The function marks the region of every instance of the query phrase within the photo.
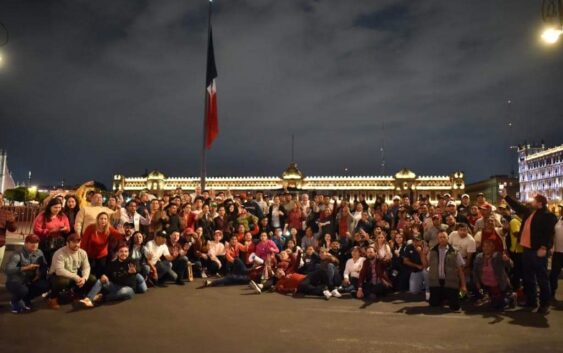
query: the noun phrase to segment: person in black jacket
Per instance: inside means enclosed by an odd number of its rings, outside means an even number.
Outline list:
[[[551,294],[547,268],[548,251],[552,248],[555,226],[557,220],[556,216],[548,211],[547,206],[547,200],[545,196],[537,194],[531,202],[531,207],[526,206],[506,195],[506,191],[503,189],[500,194],[510,206],[522,219],[519,241],[524,250],[522,258],[522,265],[524,285],[524,291],[526,295],[526,306],[535,308],[537,305],[537,285],[539,285],[540,291],[540,305],[537,312],[541,314],[548,314]]]
[[[87,307],[93,307],[96,296],[104,289],[106,293],[105,298],[106,301],[118,301],[132,299],[135,293],[143,293],[147,291],[147,286],[143,277],[140,273],[139,265],[137,261],[132,259],[129,255],[129,246],[124,242],[119,245],[116,259],[108,264],[105,269],[105,273],[97,280],[95,284],[89,292],[86,298],[79,301]]]

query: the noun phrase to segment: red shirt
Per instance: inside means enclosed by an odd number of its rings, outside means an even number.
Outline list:
[[[83,234],[81,238],[81,248],[85,250],[89,258],[98,259],[103,257],[108,256],[108,246],[111,240],[112,244],[113,243],[117,242],[123,238],[122,234],[118,232],[115,228],[111,227],[109,229],[109,234],[98,232],[95,223],[87,227]]]
[[[488,239],[493,241],[495,246],[494,252],[495,251],[502,252],[504,249],[504,245],[501,238],[500,237],[496,231],[497,230],[487,231],[483,230],[482,232],[481,239],[481,244],[483,244]]]
[[[292,293],[296,291],[299,285],[306,277],[306,275],[296,273],[292,273],[283,278],[279,279],[276,284],[275,289],[278,293],[285,294]]]
[[[68,231],[70,230],[70,226],[69,221],[67,216],[61,212],[57,216],[53,217],[49,220],[46,220],[44,210],[35,218],[33,228],[33,233],[41,238],[48,237],[53,237],[62,235],[59,229],[64,228]],[[51,230],[56,230],[58,231],[51,234]]]

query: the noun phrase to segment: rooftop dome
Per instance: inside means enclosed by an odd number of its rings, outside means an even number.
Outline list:
[[[404,168],[399,171],[399,172],[395,174],[395,178],[398,179],[412,179],[416,178],[416,174],[410,170],[406,168]]]
[[[165,179],[165,175],[162,173],[156,170],[153,170],[148,174],[147,179]]]
[[[292,162],[288,167],[283,173],[282,175],[282,179],[287,180],[299,180],[303,179],[303,175],[302,173],[298,168],[296,163]]]

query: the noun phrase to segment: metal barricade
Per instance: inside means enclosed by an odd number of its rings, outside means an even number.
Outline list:
[[[23,238],[27,235],[33,233],[33,222],[36,217],[40,212],[42,208],[37,205],[28,205],[26,206],[1,206],[2,209],[10,211],[14,213],[16,218],[17,224],[17,228],[16,232],[11,234],[18,234]]]

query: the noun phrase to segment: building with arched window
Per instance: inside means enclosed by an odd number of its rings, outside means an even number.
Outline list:
[[[531,199],[535,194],[539,193],[545,195],[551,203],[557,203],[563,200],[563,145],[551,148],[547,148],[543,145],[533,145],[527,144],[518,147],[519,164],[520,200],[525,201]]]
[[[261,177],[257,176],[229,177],[207,177],[206,182],[207,188],[217,191],[263,191],[273,194],[285,191],[296,192],[305,192],[336,196],[342,199],[352,199],[364,194],[368,200],[374,200],[378,197],[389,202],[396,195],[407,195],[413,200],[424,198],[434,201],[442,194],[448,193],[457,198],[464,193],[465,185],[463,172],[459,171],[446,176],[420,176],[408,169],[403,169],[391,176],[305,176],[295,163],[291,163],[285,171],[279,176]],[[199,177],[168,177],[158,171],[152,171],[144,177],[128,177],[118,174],[113,176],[113,189],[131,192],[137,192],[148,189],[151,193],[160,194],[178,189],[193,191],[199,186],[200,181]]]

